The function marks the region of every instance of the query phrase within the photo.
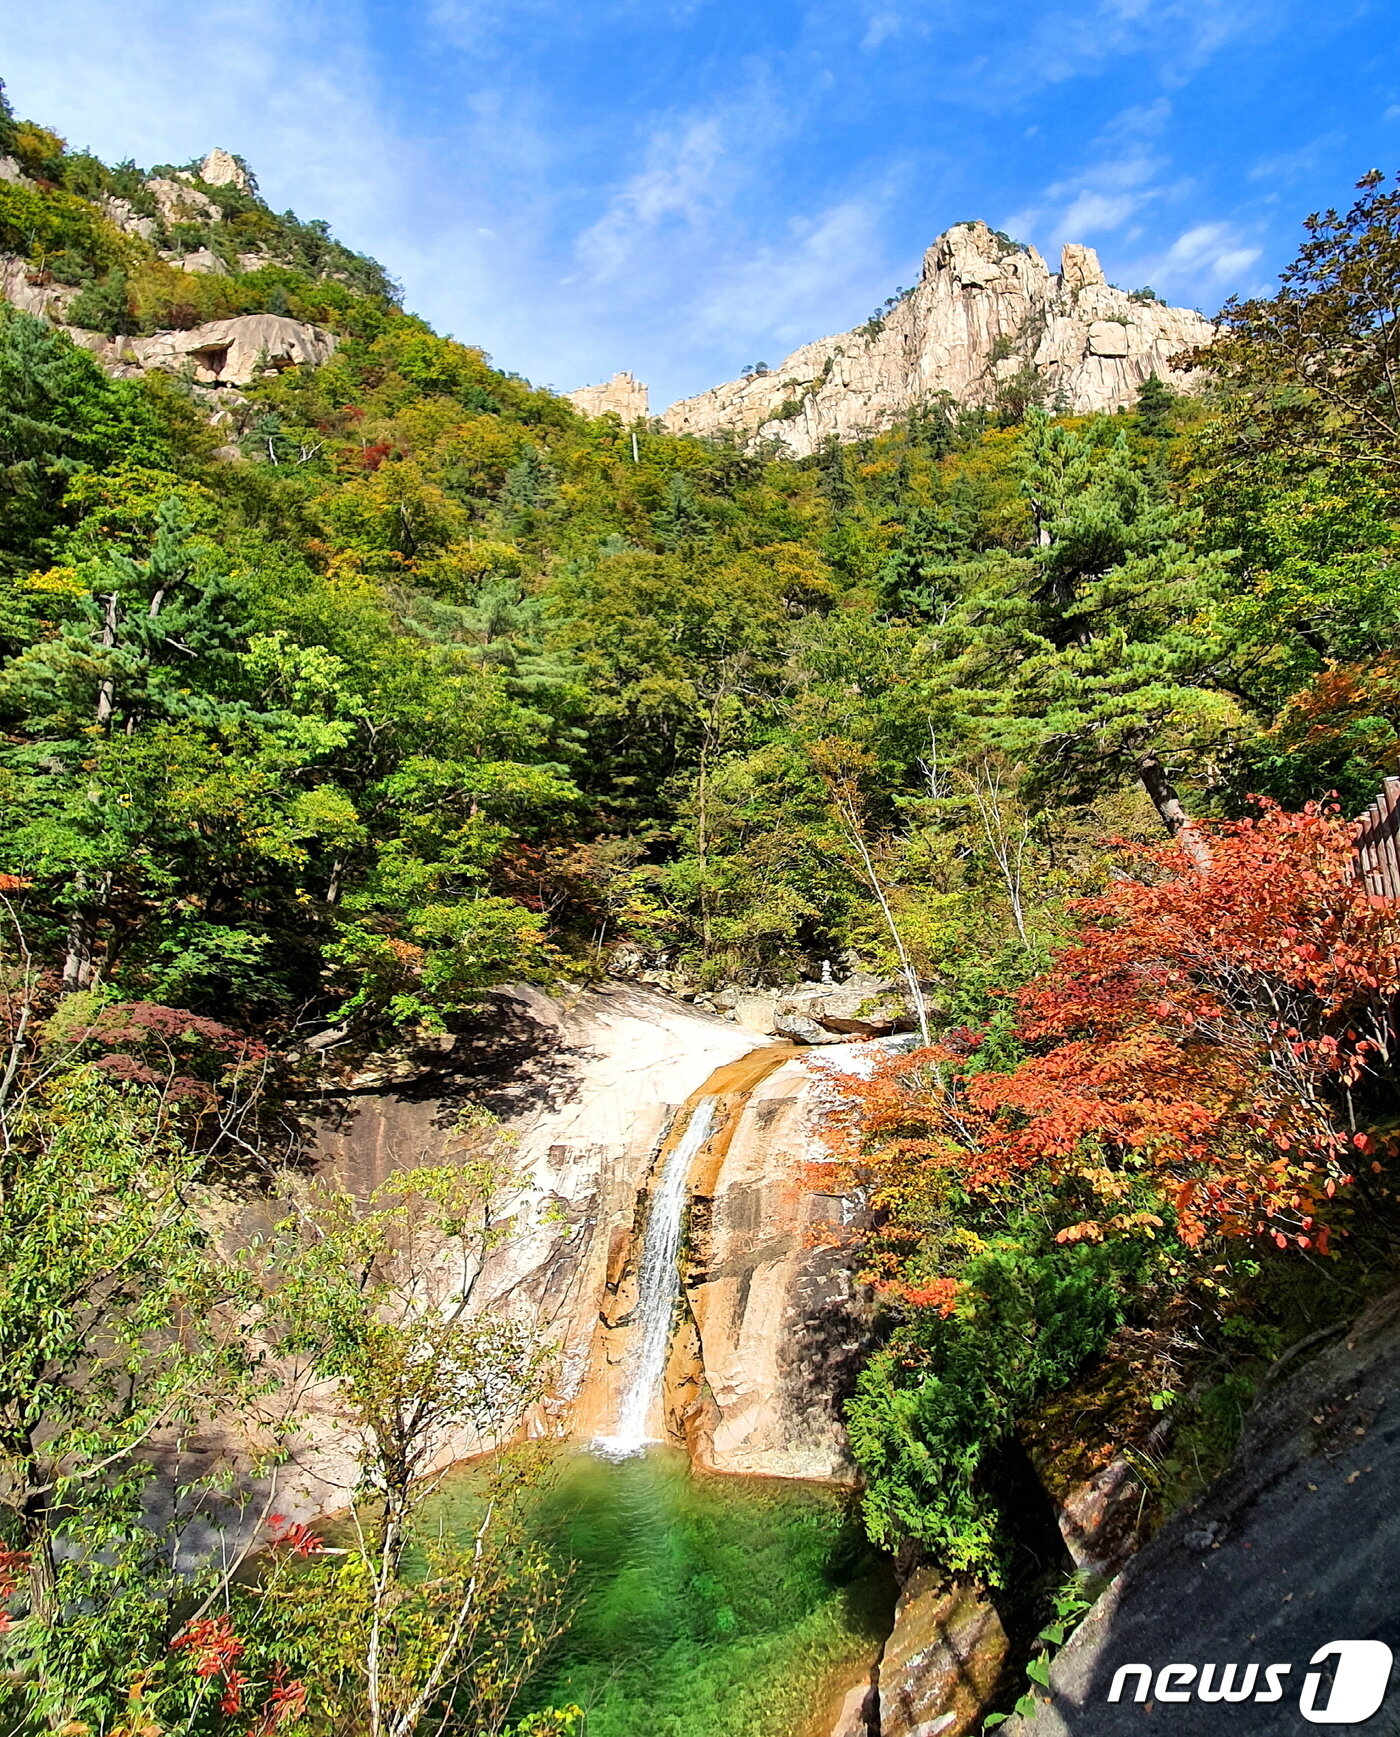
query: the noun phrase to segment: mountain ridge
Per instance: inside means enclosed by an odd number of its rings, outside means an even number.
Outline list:
[[[1139,387],[1154,373],[1177,390],[1192,390],[1192,370],[1177,364],[1184,353],[1209,345],[1216,328],[1198,312],[1167,306],[1148,291],[1126,292],[1108,284],[1094,249],[1066,243],[1057,274],[1034,247],[1017,244],[979,220],[950,227],[926,249],[919,282],[858,327],[802,344],[773,369],[756,370],[670,405],[658,418],[667,432],[778,441],[794,457],[808,456],[830,437],[848,441],[881,431],[923,405],[946,399],[958,405],[1022,412],[1034,402],[1069,414],[1114,410],[1132,403]],[[625,373],[565,395],[586,415],[617,413],[625,421],[647,414],[646,388]]]
[[[832,436],[848,441],[883,429],[943,393],[959,405],[1023,409],[1033,402],[1078,415],[1128,405],[1153,372],[1179,391],[1191,389],[1190,370],[1172,365],[1175,357],[1210,343],[1215,327],[1201,315],[1108,285],[1094,249],[1066,243],[1056,274],[1034,247],[1020,247],[979,221],[952,226],[927,248],[919,282],[887,312],[851,330],[802,345],[769,373],[748,375],[675,403],[661,414],[662,425],[671,433],[714,434],[730,428],[742,439],[773,437],[801,458]]]

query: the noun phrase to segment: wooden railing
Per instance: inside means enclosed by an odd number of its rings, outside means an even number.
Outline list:
[[[1378,797],[1357,821],[1354,846],[1356,870],[1368,893],[1381,900],[1400,902],[1400,777],[1386,779]]]

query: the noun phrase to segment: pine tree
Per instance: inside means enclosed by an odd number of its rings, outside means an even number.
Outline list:
[[[704,540],[709,532],[708,522],[697,504],[689,481],[679,473],[673,473],[667,480],[665,495],[661,505],[651,516],[656,539],[662,549],[671,552]]]
[[[94,976],[97,936],[118,879],[147,856],[153,841],[130,788],[117,795],[99,768],[115,745],[140,754],[142,733],[151,726],[189,726],[198,731],[231,727],[250,716],[249,707],[229,692],[236,667],[237,631],[231,622],[232,597],[213,550],[197,538],[187,508],[173,495],[160,504],[147,557],[138,562],[117,548],[100,555],[87,570],[88,590],[55,636],[32,646],[8,666],[4,682],[10,698],[24,708],[26,729],[38,739],[28,758],[47,768],[34,788],[53,784],[61,799],[38,825],[21,832],[34,856],[61,883],[55,901],[69,912],[63,983],[72,991],[89,988]]]
[[[51,540],[66,518],[62,499],[72,478],[83,466],[101,466],[119,457],[128,463],[165,467],[170,456],[147,405],[130,382],[107,380],[92,357],[76,347],[69,338],[31,316],[0,305],[0,570],[21,571],[51,555]]]
[[[1021,477],[1037,534],[1034,554],[986,563],[981,581],[962,599],[952,631],[959,653],[949,673],[976,736],[1029,766],[1032,785],[1086,799],[1128,776],[1140,780],[1170,834],[1180,835],[1186,819],[1165,767],[1169,757],[1196,760],[1226,739],[1240,718],[1235,703],[1212,682],[1224,655],[1211,626],[1210,607],[1224,584],[1223,558],[1193,551],[1196,515],[1172,503],[1158,477],[1135,466],[1124,435],[1073,430],[1036,413],[1027,422]]]
[[[1136,398],[1135,415],[1139,430],[1145,437],[1161,439],[1170,433],[1169,422],[1171,411],[1178,397],[1154,371],[1140,387]]]

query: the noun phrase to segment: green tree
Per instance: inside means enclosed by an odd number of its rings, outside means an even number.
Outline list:
[[[121,460],[160,467],[169,461],[169,446],[139,389],[130,382],[108,380],[91,357],[40,320],[7,307],[0,307],[0,569],[14,572],[52,556],[55,536],[65,525],[64,498],[73,477],[83,468],[100,468]]]
[[[341,1718],[370,1737],[409,1737],[437,1728],[454,1712],[485,1733],[500,1732],[521,1681],[559,1629],[561,1580],[544,1555],[512,1532],[510,1488],[521,1483],[520,1469],[485,1479],[476,1538],[462,1551],[433,1539],[422,1518],[444,1461],[507,1439],[546,1388],[551,1354],[529,1327],[513,1320],[485,1295],[489,1258],[512,1233],[505,1201],[517,1182],[490,1124],[478,1120],[460,1128],[455,1161],[399,1177],[362,1202],[326,1184],[304,1191],[297,1210],[253,1256],[281,1351],[330,1384],[358,1448],[359,1482],[352,1507],[353,1537],[344,1560],[325,1562],[320,1573],[266,1588],[265,1598],[291,1600],[302,1610],[300,1645],[326,1669],[325,1649],[342,1662]],[[412,1567],[409,1551],[426,1553],[427,1574]]]
[[[1224,583],[1225,561],[1197,546],[1199,515],[1172,503],[1159,480],[1134,464],[1122,434],[1075,430],[1037,413],[1023,437],[1022,486],[1032,514],[1037,546],[1027,554],[986,559],[975,570],[949,630],[958,655],[947,673],[974,737],[1032,768],[1033,787],[1085,800],[1127,778],[1138,778],[1168,831],[1190,846],[1192,838],[1167,766],[1198,764],[1243,724],[1239,704],[1226,689],[1224,648],[1212,626],[1211,611]]]

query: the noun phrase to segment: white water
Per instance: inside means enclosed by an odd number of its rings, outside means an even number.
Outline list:
[[[638,1299],[633,1315],[634,1336],[628,1361],[628,1380],[619,1407],[614,1433],[594,1439],[593,1448],[607,1457],[624,1458],[640,1453],[654,1437],[647,1435],[647,1426],[663,1380],[674,1310],[681,1283],[677,1264],[690,1168],[695,1157],[715,1126],[716,1099],[704,1097],[697,1102],[679,1140],[667,1156],[651,1201],[644,1233],[638,1280]]]

